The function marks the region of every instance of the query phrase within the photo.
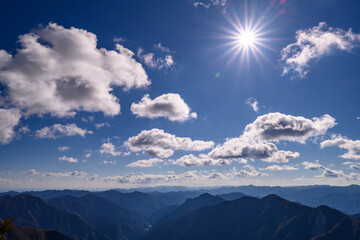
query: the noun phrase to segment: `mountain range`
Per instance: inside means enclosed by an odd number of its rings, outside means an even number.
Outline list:
[[[258,187],[254,186],[226,187],[206,189],[182,189],[178,191],[163,192],[156,189],[147,192],[116,190],[111,190],[95,192],[79,190],[55,190],[20,192],[12,191],[0,194],[0,218],[14,217],[15,228],[6,234],[4,238],[19,240],[35,239],[44,240],[48,239],[101,240],[107,240],[198,239],[309,239],[359,239],[360,220],[359,216],[360,196],[360,187],[355,185],[344,187],[320,186],[290,187]]]

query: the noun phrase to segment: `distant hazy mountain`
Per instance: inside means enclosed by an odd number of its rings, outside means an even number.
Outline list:
[[[256,197],[263,197],[271,194],[275,194],[291,201],[298,202],[309,206],[316,207],[322,205],[326,205],[351,215],[360,213],[360,185],[340,186],[329,186],[325,185],[303,186],[281,187],[259,186],[247,185],[249,186],[232,186],[212,188],[190,188],[177,186],[171,187],[139,188],[146,193],[141,193],[132,189],[119,189],[100,192],[92,192],[81,190],[54,190],[21,192],[10,191],[5,193],[0,193],[0,196],[8,195],[13,196],[21,194],[28,194],[39,197],[45,200],[66,196],[82,197],[91,193],[119,204],[124,208],[142,212],[153,220],[157,218],[152,217],[165,207],[182,204],[187,198],[194,198],[206,192],[214,195],[218,195],[226,200],[233,200],[239,198],[243,194]]]
[[[7,232],[4,236],[4,240],[70,240],[72,239],[56,231],[52,230],[48,230],[40,229],[32,227],[28,227],[14,226],[14,228]]]
[[[168,192],[148,192],[148,194],[152,196],[156,199],[162,202],[165,206],[169,206],[178,205],[182,204],[186,199],[191,198],[197,197],[204,193],[205,192],[197,191],[172,191]]]
[[[232,193],[220,194],[216,196],[223,198],[222,199],[229,201],[235,200],[240,198],[246,196],[244,193],[238,192],[230,192]]]
[[[171,220],[175,219],[192,210],[207,206],[213,206],[220,203],[224,201],[225,200],[217,196],[213,196],[207,193],[205,193],[196,198],[188,199],[182,204],[180,206],[169,212],[167,214],[160,218],[156,225],[158,225]]]
[[[137,239],[142,233],[138,234],[138,227],[124,227],[120,225],[114,224],[106,228],[107,232],[99,226],[94,226],[89,223],[83,218],[75,214],[55,208],[39,198],[29,195],[19,195],[14,197],[6,196],[0,197],[0,218],[11,217],[15,217],[14,225],[37,227],[37,228],[52,229],[60,232],[75,240],[111,240],[118,239],[124,240]],[[115,232],[121,234],[115,236],[110,233]],[[137,238],[131,238],[134,234]]]
[[[124,193],[114,190],[107,191],[95,193],[93,193],[97,196],[101,197],[110,201],[116,203],[123,208],[135,211],[137,211],[146,215],[149,215],[154,212],[166,206],[163,202],[146,193],[138,192]]]
[[[360,219],[353,220],[346,215],[338,211],[325,206],[321,206],[317,208],[312,208],[288,201],[275,195],[270,195],[262,199],[258,199],[253,197],[245,197],[232,201],[226,201],[211,207],[204,207],[187,213],[175,220],[167,222],[153,229],[141,239],[146,240],[181,240],[179,239],[194,240],[202,239],[211,240],[225,239],[228,240],[243,239],[250,240],[303,240],[307,239],[318,240],[328,240],[332,239],[336,240],[359,239],[359,235]]]
[[[117,204],[92,194],[87,195],[79,198],[68,196],[52,199],[48,201],[49,204],[59,209],[72,213],[76,214],[84,218],[89,222],[98,226],[104,226],[114,224],[119,224],[130,225],[135,228],[136,227],[141,229],[138,230],[143,231],[148,226],[145,224],[148,220],[142,214],[125,209],[122,208]]]
[[[68,196],[81,197],[91,193],[91,192],[83,190],[46,190],[44,191],[32,191],[22,192],[22,194],[28,194],[33,196],[38,197],[44,200],[47,200],[64,196]]]

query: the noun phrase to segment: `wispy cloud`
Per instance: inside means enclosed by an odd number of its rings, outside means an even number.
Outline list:
[[[70,147],[66,146],[58,146],[58,150],[62,152],[70,150]]]
[[[290,44],[281,50],[281,61],[284,66],[283,71],[283,75],[288,74],[292,72],[300,78],[304,78],[310,70],[310,64],[315,60],[317,60],[324,56],[329,55],[336,50],[350,52],[360,41],[360,34],[354,34],[350,28],[348,31],[338,28],[328,27],[325,22],[320,22],[319,25],[309,29],[299,30],[296,33],[296,42],[291,44]]]
[[[193,6],[197,8],[199,6],[201,6],[207,9],[208,9],[212,6],[225,6],[227,2],[227,0],[210,0],[210,1],[206,3],[198,1],[196,2],[194,2]]]
[[[151,52],[147,53],[144,53],[144,49],[140,48],[139,48],[137,52],[137,57],[147,66],[151,68],[160,70],[164,68],[167,69],[171,68],[175,63],[172,55],[169,54],[164,56],[165,57],[155,57],[155,54]]]
[[[252,109],[256,112],[260,111],[259,110],[259,105],[258,101],[254,98],[249,98],[244,102],[247,104],[252,107]]]

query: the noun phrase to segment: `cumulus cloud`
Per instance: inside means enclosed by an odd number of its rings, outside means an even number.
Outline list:
[[[192,118],[197,118],[197,114],[194,112],[190,112],[191,110],[190,108],[181,97],[179,94],[169,93],[168,94],[164,94],[154,99],[150,99],[149,94],[144,95],[140,102],[136,103],[132,103],[131,108],[131,112],[138,117],[146,117],[151,119],[155,119],[161,117],[167,118],[171,121],[176,121],[183,122]]]
[[[140,63],[133,58],[134,53],[119,44],[115,44],[115,51],[97,47],[97,39],[96,35],[85,30],[72,27],[68,29],[55,23],[49,23],[47,26],[40,28],[33,32],[18,36],[21,47],[14,56],[3,50],[0,51],[0,83],[7,87],[8,98],[13,105],[23,110],[25,115],[38,114],[38,115],[49,114],[60,117],[74,116],[77,111],[100,112],[112,116],[120,113],[119,101],[112,93],[113,87],[121,87],[125,90],[144,87],[151,84],[145,71]]]
[[[265,168],[261,169],[263,170],[276,171],[285,171],[283,170],[289,171],[294,170],[298,170],[298,168],[293,166],[285,165],[273,165],[269,166]]]
[[[208,156],[204,154],[200,154],[199,157],[192,155],[194,154],[191,154],[183,156],[182,157],[176,160],[170,161],[173,163],[172,164],[186,167],[193,166],[198,166],[217,165],[226,165],[230,164],[230,161],[227,159],[215,159]]]
[[[60,161],[64,161],[72,163],[76,163],[79,161],[75,158],[71,157],[62,156],[57,159]]]
[[[38,138],[46,138],[53,139],[63,137],[79,136],[84,137],[88,134],[92,134],[92,131],[89,131],[85,129],[80,128],[75,124],[68,124],[64,125],[58,124],[54,124],[53,126],[49,127],[45,127],[39,130],[36,130],[35,135]]]
[[[260,111],[259,110],[259,106],[258,101],[254,98],[249,98],[244,102],[247,104],[252,107],[252,109],[256,112]]]
[[[201,151],[207,149],[212,148],[215,143],[211,141],[207,141],[193,140],[187,137],[178,137],[174,135],[164,132],[163,130],[154,128],[155,129],[141,131],[137,136],[131,137],[124,143],[126,147],[128,147],[131,151],[136,152],[145,150],[152,147],[169,148],[175,150],[197,151]]]
[[[166,149],[158,147],[148,147],[143,153],[154,157],[165,158],[172,156],[174,153],[175,152],[171,149]]]
[[[107,143],[103,143],[100,148],[100,153],[103,154],[114,156],[120,156],[121,154],[121,152],[116,151],[115,147],[112,143],[108,142]]]
[[[326,134],[328,129],[336,125],[335,119],[328,115],[325,115],[319,118],[307,119],[300,116],[295,116],[278,113],[270,113],[258,117],[254,122],[247,125],[242,135],[236,138],[227,139],[224,144],[216,146],[208,155],[213,158],[242,159],[250,158],[251,159],[257,159],[268,162],[273,162],[282,163],[289,162],[290,159],[298,158],[300,154],[296,152],[278,150],[278,149],[274,142],[285,141],[293,141],[303,143],[310,138]]]
[[[281,54],[281,60],[284,65],[283,75],[293,72],[303,79],[308,74],[311,63],[315,60],[317,60],[324,56],[329,55],[336,50],[350,52],[357,44],[360,40],[360,34],[354,34],[350,28],[348,31],[338,28],[328,27],[325,22],[320,22],[319,25],[309,29],[299,30],[296,33],[296,42],[289,45],[282,49]]]
[[[154,69],[160,69],[158,70],[165,68],[167,69],[172,67],[175,63],[173,59],[172,55],[169,54],[163,57],[155,57],[155,54],[150,52],[151,53],[144,53],[144,50],[141,48],[139,48],[137,52],[137,57],[147,66]]]
[[[300,154],[296,152],[278,150],[274,143],[268,143],[249,141],[247,138],[242,137],[236,138],[228,139],[225,143],[214,148],[208,155],[215,158],[225,158],[232,159],[236,158],[245,159],[249,158],[252,159],[257,159],[268,162],[279,162],[277,163],[287,162],[291,159],[297,158]]]
[[[314,163],[309,162],[305,162],[301,163],[303,164],[305,169],[315,170],[319,170],[323,173],[319,176],[316,177],[324,177],[324,178],[328,177],[335,178],[342,177],[346,177],[346,175],[340,170],[334,170],[326,167],[321,164],[317,161]]]
[[[62,152],[67,151],[71,148],[67,146],[58,146],[58,150]]]
[[[208,9],[212,6],[225,6],[227,2],[227,0],[211,0],[207,3],[202,2],[198,2],[200,1],[194,2],[193,6],[197,8],[199,6],[201,6],[207,9]]]
[[[360,153],[359,155],[360,149],[360,140],[352,140],[347,138],[340,135],[333,135],[332,139],[328,140],[326,140],[320,143],[321,148],[327,147],[336,146],[343,149],[346,149],[348,152],[340,156],[342,158],[347,159],[360,160]]]
[[[274,112],[276,113],[271,113],[260,116],[252,123],[247,125],[245,129],[244,136],[253,139],[258,139],[262,141],[290,141],[304,143],[309,138],[318,136],[326,134],[328,129],[334,127],[336,123],[334,118],[327,114],[326,114],[319,118],[315,117],[316,118],[309,119],[299,116],[286,115],[278,112]]]
[[[2,144],[6,144],[10,142],[14,137],[16,133],[14,129],[19,123],[21,116],[20,111],[16,109],[0,109],[0,143]]]
[[[136,168],[147,168],[156,166],[163,162],[163,160],[158,158],[150,158],[152,159],[143,160],[139,160],[135,162],[128,164],[127,167]]]

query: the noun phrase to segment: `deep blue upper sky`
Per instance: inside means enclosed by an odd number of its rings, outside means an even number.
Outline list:
[[[283,185],[326,184],[339,185],[358,184],[360,180],[360,105],[360,67],[360,2],[333,0],[280,0],[258,1],[205,0],[201,2],[168,0],[145,1],[133,0],[129,1],[58,1],[3,1],[0,5],[0,113],[0,189],[69,188],[102,188],[165,185],[205,186],[210,185]],[[243,42],[243,34],[250,34],[250,46]],[[248,26],[247,33],[238,30],[240,26]]]

